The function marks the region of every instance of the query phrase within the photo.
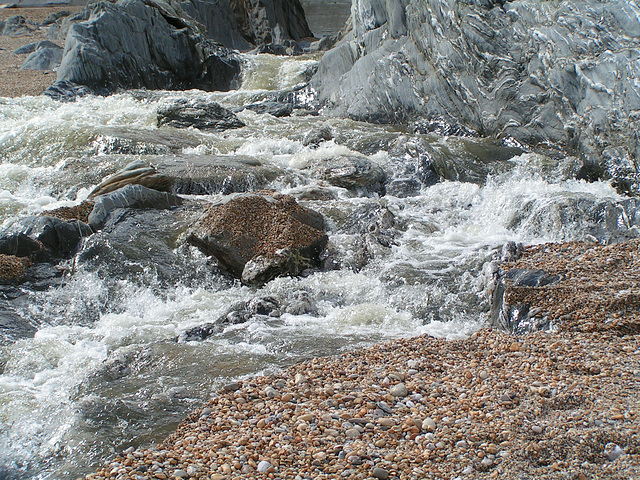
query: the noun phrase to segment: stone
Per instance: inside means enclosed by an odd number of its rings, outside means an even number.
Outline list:
[[[257,471],[260,473],[267,473],[271,470],[273,469],[271,463],[265,460],[263,460],[258,463],[257,467]]]
[[[161,1],[120,0],[115,3],[101,2],[87,6],[89,16],[88,20],[70,25],[65,44],[65,52],[57,72],[57,89],[65,91],[65,81],[70,85],[82,85],[97,93],[109,93],[119,88],[126,89],[138,88],[157,89],[185,89],[198,88],[209,91],[220,90],[225,91],[235,87],[240,71],[240,64],[234,53],[222,46],[205,39],[195,21],[182,12]],[[54,91],[46,91],[48,95],[59,94]]]
[[[389,474],[387,470],[384,469],[379,467],[375,467],[372,471],[372,476],[377,479],[382,480],[386,480],[389,478]]]
[[[27,70],[41,70],[45,71],[52,70],[60,64],[63,54],[63,48],[51,42],[40,42],[35,50],[29,56],[21,66],[20,69]]]
[[[26,44],[12,52],[16,55],[30,54],[41,48],[54,48],[63,49],[59,45],[47,40],[43,41]]]
[[[389,392],[394,396],[399,397],[405,397],[409,394],[407,388],[404,383],[400,383],[390,388]]]
[[[156,168],[149,165],[142,161],[133,161],[115,174],[106,178],[90,192],[89,199],[112,192],[128,185],[134,184],[143,186],[147,188],[168,193],[172,192],[173,182],[171,177],[158,172]]]
[[[386,175],[382,168],[366,158],[353,156],[340,155],[333,157],[324,159],[312,167],[317,173],[319,177],[336,186],[342,187],[357,193],[375,193],[384,194],[384,185],[386,181]]]
[[[324,232],[324,221],[321,215],[300,205],[290,196],[267,192],[263,194],[243,194],[233,195],[207,209],[199,220],[188,232],[187,241],[196,246],[205,254],[214,256],[222,268],[249,284],[263,284],[280,275],[298,275],[305,269],[320,265],[320,255],[328,240]]]
[[[223,155],[183,155],[164,156],[157,164],[158,172],[168,176],[171,180],[176,193],[188,195],[207,195],[221,193],[226,194],[251,192],[267,188],[275,181],[279,179],[286,181],[288,173],[268,162],[263,163],[252,157],[237,155],[233,156]]]
[[[65,221],[54,217],[42,216],[30,216],[15,220],[7,225],[0,233],[0,254],[22,257],[29,257],[35,261],[54,261],[71,256],[76,250],[82,238],[90,236],[93,232],[90,226],[82,222],[76,221]]]
[[[15,15],[10,17],[5,20],[0,22],[0,35],[17,36],[27,34],[35,30],[36,26],[27,21],[26,18],[20,15]]]
[[[167,126],[177,128],[187,128],[192,127],[201,130],[222,131],[242,127],[246,125],[238,119],[234,113],[214,102],[203,102],[184,99],[181,99],[171,104],[163,107],[158,110],[158,126]]]
[[[422,423],[422,430],[426,430],[427,431],[432,432],[436,429],[436,424],[434,420],[430,418],[426,418]]]
[[[101,228],[110,213],[116,209],[129,208],[136,208],[169,209],[177,206],[182,203],[182,199],[176,195],[148,188],[138,184],[130,184],[116,190],[95,197],[95,201],[93,209],[88,219],[89,225],[96,230]]]
[[[243,106],[241,110],[250,110],[259,114],[268,114],[278,118],[290,116],[293,111],[293,102],[288,102],[264,101],[263,102],[250,104]]]
[[[25,278],[27,267],[31,266],[32,262],[28,258],[11,255],[0,254],[0,284],[7,284],[18,283]]]

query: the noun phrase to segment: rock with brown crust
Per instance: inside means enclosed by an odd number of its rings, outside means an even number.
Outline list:
[[[324,232],[324,221],[321,215],[298,204],[293,197],[268,191],[263,191],[256,194],[244,194],[232,196],[224,201],[209,208],[189,231],[187,240],[206,254],[214,256],[221,267],[248,284],[262,284],[280,275],[298,275],[305,269],[319,266],[320,262],[319,255],[326,246],[327,238]]]

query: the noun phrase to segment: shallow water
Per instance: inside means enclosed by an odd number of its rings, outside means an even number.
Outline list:
[[[247,156],[283,171],[268,187],[297,196],[307,206],[323,213],[329,224],[329,250],[339,268],[296,278],[279,278],[258,289],[243,286],[219,273],[201,253],[183,243],[184,226],[165,211],[155,227],[144,223],[143,212],[131,216],[145,231],[125,242],[103,231],[89,239],[62,285],[42,291],[23,291],[16,301],[2,305],[5,317],[11,308],[29,328],[3,336],[0,353],[0,479],[70,479],[87,472],[118,450],[162,440],[187,413],[211,397],[226,382],[276,370],[307,358],[358,348],[393,338],[425,334],[453,338],[464,337],[486,324],[490,301],[483,267],[506,241],[533,243],[589,238],[605,220],[597,205],[616,205],[623,200],[608,183],[575,181],[576,159],[551,159],[534,153],[522,153],[500,162],[482,162],[496,147],[486,140],[413,135],[405,129],[316,116],[297,116],[281,119],[246,111],[238,115],[248,126],[219,134],[156,128],[156,110],[174,98],[215,100],[230,108],[261,98],[268,92],[304,82],[317,57],[291,59],[265,55],[247,59],[248,70],[242,90],[225,94],[199,92],[133,92],[106,97],[85,97],[73,103],[58,103],[43,97],[0,100],[0,220],[81,202],[102,178],[137,158],[152,162],[171,154]],[[416,188],[408,198],[374,193],[358,195],[320,180],[312,167],[338,155],[358,155],[383,168],[389,181],[418,177],[425,148],[454,163],[472,160],[486,169],[480,182],[448,181]],[[175,342],[187,330],[225,316],[231,305],[268,295],[284,303],[307,298],[312,306],[306,313],[285,313],[279,318],[255,316],[246,323],[224,327],[218,334],[202,342]],[[328,126],[334,138],[314,148],[303,145],[304,137],[311,129]],[[123,154],[114,138],[154,138]],[[628,229],[622,214],[612,207],[619,229]],[[319,190],[325,199],[309,200]]]

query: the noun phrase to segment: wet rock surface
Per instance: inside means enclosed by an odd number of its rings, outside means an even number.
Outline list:
[[[110,193],[129,185],[139,185],[151,189],[163,192],[172,192],[173,188],[173,182],[171,178],[163,174],[158,172],[156,168],[142,161],[134,161],[121,170],[105,179],[92,190],[89,196],[91,198]]]
[[[207,103],[184,100],[180,100],[172,104],[164,107],[158,110],[158,126],[165,126],[177,128],[187,128],[191,127],[202,130],[224,131],[230,129],[243,127],[244,123],[237,118],[234,113],[214,102]]]
[[[187,241],[202,250],[205,254],[214,256],[222,268],[249,284],[262,284],[279,275],[299,275],[303,270],[320,265],[319,256],[327,242],[327,238],[324,233],[324,220],[320,214],[300,206],[292,197],[271,192],[260,194],[238,194],[225,199],[221,204],[211,206],[191,229],[187,237]]]
[[[178,155],[177,156],[159,158],[157,164],[158,171],[171,178],[176,194],[195,195],[206,195],[220,193],[227,194],[257,191],[267,187],[277,179],[286,177],[286,172],[271,164],[264,163],[252,157],[236,155],[232,156],[196,155]]]

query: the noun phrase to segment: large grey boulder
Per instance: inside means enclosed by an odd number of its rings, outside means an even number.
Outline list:
[[[66,37],[65,52],[57,76],[58,83],[63,82],[87,86],[96,92],[105,93],[119,89],[143,88],[152,89],[186,89],[197,88],[209,91],[218,90],[229,90],[235,86],[240,72],[239,62],[231,51],[206,39],[201,33],[195,21],[182,17],[181,13],[160,2],[135,0],[121,0],[116,3],[100,2],[87,7],[91,12],[88,21],[72,24]]]
[[[324,233],[324,220],[322,215],[301,206],[291,197],[273,192],[260,194],[241,194],[228,197],[221,203],[210,207],[189,231],[187,241],[196,246],[204,253],[215,257],[221,267],[247,284],[263,284],[278,276],[285,275],[297,275],[309,268],[320,266],[320,255],[327,243],[327,237]]]
[[[35,50],[30,54],[20,68],[26,70],[52,70],[59,65],[62,59],[63,51],[62,47],[47,41],[39,43]]]
[[[520,0],[509,2],[470,0],[354,0],[352,7],[353,29],[347,37],[324,56],[312,84],[328,111],[361,120],[380,122],[403,122],[417,119],[436,120],[452,125],[452,130],[502,138],[512,137],[531,146],[551,144],[598,161],[604,147],[619,146],[633,159],[639,147],[636,113],[640,107],[640,48],[640,22],[635,5],[624,0],[592,0],[554,1]]]

